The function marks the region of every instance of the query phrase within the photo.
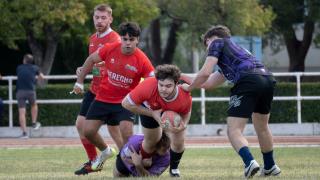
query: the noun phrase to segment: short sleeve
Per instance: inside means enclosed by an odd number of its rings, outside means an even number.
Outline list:
[[[104,60],[109,52],[110,46],[110,44],[104,44],[104,46],[98,49],[98,54],[101,59]]]
[[[219,59],[220,56],[223,50],[224,44],[224,40],[222,39],[217,39],[213,41],[209,46],[209,48],[207,56],[211,56],[215,57]]]
[[[142,52],[141,55],[140,55],[143,61],[142,68],[142,77],[145,78],[149,77],[154,76],[154,68],[149,58]]]
[[[150,89],[154,89],[149,86],[151,83],[149,81],[153,79],[146,79],[133,89],[129,94],[129,96],[131,103],[138,105],[142,104],[142,103],[150,98],[152,90]],[[148,91],[145,90],[148,89]]]

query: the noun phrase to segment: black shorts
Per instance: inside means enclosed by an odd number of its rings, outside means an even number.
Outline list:
[[[91,104],[94,100],[96,95],[91,92],[92,91],[87,91],[84,95],[81,106],[80,110],[79,115],[83,116],[87,116],[86,115]]]
[[[129,121],[134,122],[135,117],[133,113],[122,107],[121,103],[117,104],[107,103],[95,100],[94,100],[90,106],[87,114],[86,117],[87,120],[99,120],[103,121],[108,125],[112,125],[114,126],[119,125],[120,121],[126,120]]]
[[[228,116],[237,117],[247,118],[251,117],[253,112],[264,114],[268,114],[270,111],[273,98],[274,89],[276,82],[272,75],[262,75],[248,74],[241,77],[240,79],[234,86],[231,90],[228,112]]]
[[[21,108],[25,108],[26,106],[26,104],[27,100],[29,104],[32,105],[36,103],[36,92],[32,90],[18,90],[16,94],[17,101],[18,103],[18,107]]]
[[[127,167],[125,165],[123,161],[120,156],[120,154],[118,154],[116,160],[116,168],[118,171],[120,173],[125,176],[130,176],[131,174]]]
[[[141,125],[145,128],[152,129],[157,128],[159,127],[159,123],[154,119],[153,118],[148,116],[140,115]]]

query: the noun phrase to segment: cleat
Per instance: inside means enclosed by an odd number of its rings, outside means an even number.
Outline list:
[[[79,169],[74,172],[75,175],[85,175],[93,172],[97,172],[102,170],[103,169],[93,170],[91,168],[91,161],[87,161],[89,162],[84,163]]]
[[[92,162],[91,167],[92,170],[102,170],[104,162],[108,159],[109,159],[115,155],[116,153],[115,149],[110,147],[108,151],[105,150]]]
[[[29,137],[27,133],[25,132],[24,132],[17,138],[24,139],[28,139]]]
[[[180,177],[180,173],[179,169],[170,169],[169,172],[171,177]]]
[[[258,161],[253,160],[251,161],[249,166],[245,168],[244,174],[245,178],[250,178],[254,176],[259,170],[260,168],[258,163],[256,162]]]
[[[34,122],[32,126],[34,130],[38,130],[41,126],[41,123],[40,122],[36,122],[35,124]]]
[[[271,169],[267,170],[263,168],[261,170],[260,176],[264,177],[269,176],[278,176],[281,172],[280,168],[276,165],[273,165]]]

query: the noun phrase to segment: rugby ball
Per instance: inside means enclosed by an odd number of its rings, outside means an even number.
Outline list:
[[[164,111],[162,114],[161,118],[161,122],[162,128],[166,129],[170,127],[179,127],[181,120],[181,116],[177,113],[173,111],[169,111],[168,109],[168,111]]]

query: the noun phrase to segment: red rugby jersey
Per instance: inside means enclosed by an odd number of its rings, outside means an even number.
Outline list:
[[[102,79],[99,90],[96,97],[96,100],[108,103],[121,103],[124,97],[133,89],[139,84],[141,78],[153,76],[154,72],[154,68],[151,63],[148,57],[137,47],[131,55],[126,55],[121,52],[121,43],[117,42],[118,43],[106,44],[99,51],[99,55],[101,59],[105,62],[106,72],[105,76]]]
[[[89,54],[91,54],[101,47],[106,43],[121,42],[121,39],[117,32],[113,31],[111,28],[104,33],[103,33],[98,36],[97,33],[92,34],[89,41]],[[97,94],[101,80],[104,75],[105,71],[105,67],[103,63],[98,63],[100,64],[95,64],[92,71],[93,77],[92,82],[91,80],[90,90],[93,94]]]
[[[152,77],[145,80],[138,85],[135,89],[130,92],[128,97],[130,102],[130,103],[140,105],[138,104],[143,104],[147,107],[153,110],[161,109],[164,111],[169,110],[174,111],[181,115],[185,115],[191,111],[192,103],[192,98],[189,92],[184,91],[181,87],[178,87],[176,96],[171,100],[170,101],[166,101],[161,97],[160,96],[158,92],[158,86],[156,78]]]

